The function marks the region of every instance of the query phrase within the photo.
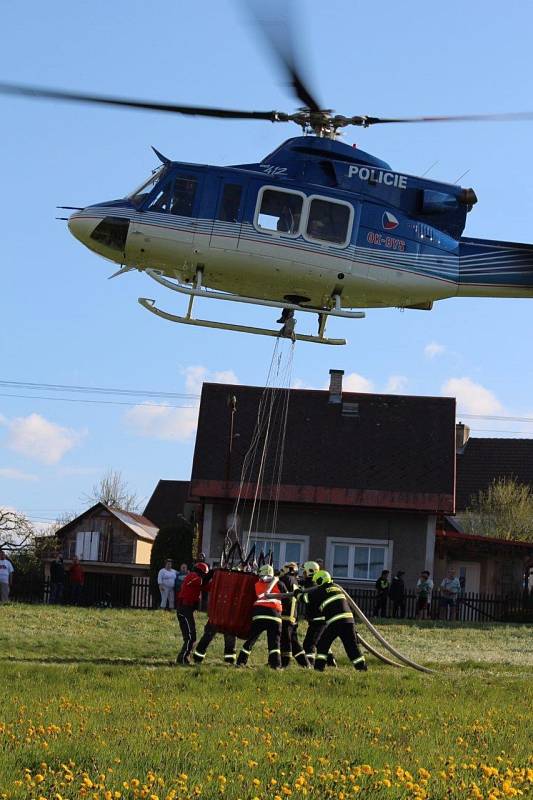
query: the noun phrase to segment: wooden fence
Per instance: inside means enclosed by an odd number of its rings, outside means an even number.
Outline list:
[[[153,596],[149,577],[86,573],[84,585],[78,603],[85,606],[142,609],[151,609],[159,606],[159,593]],[[464,593],[459,598],[456,611],[456,619],[463,622],[524,621],[533,622],[533,598],[524,593],[501,595],[482,593]],[[51,603],[51,582],[42,578],[16,575],[11,598],[16,602]],[[374,590],[360,588],[352,584],[344,583],[344,588],[368,617],[375,618],[376,595]],[[440,595],[437,591],[433,593],[428,616],[433,619],[446,618],[446,610],[440,606]],[[404,619],[416,619],[416,595],[412,590],[406,594]],[[59,602],[69,604],[74,600],[67,584],[64,593]],[[387,601],[387,616],[392,617],[392,601]]]

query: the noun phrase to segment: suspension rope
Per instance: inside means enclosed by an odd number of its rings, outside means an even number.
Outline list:
[[[264,515],[266,522],[265,532],[274,533],[276,529],[287,425],[288,409],[295,345],[292,341],[286,355],[280,343],[280,339],[276,339],[264,388],[259,401],[256,420],[249,447],[243,459],[238,492],[232,512],[233,521],[226,532],[225,547],[229,547],[233,539],[240,541],[244,554],[248,552],[254,526],[260,525]],[[237,522],[239,513],[243,514],[249,502],[251,505],[246,533],[237,531]],[[263,507],[264,499],[264,486],[270,484],[270,490],[265,512]],[[244,488],[254,480],[253,498]],[[272,508],[272,525],[268,524]],[[272,435],[277,429],[277,436]]]

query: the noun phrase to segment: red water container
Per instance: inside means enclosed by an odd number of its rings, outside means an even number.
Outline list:
[[[234,571],[221,568],[215,570],[211,583],[209,594],[208,611],[209,620],[218,632],[232,634],[244,639],[248,638],[251,626],[253,604],[256,599],[255,584],[258,578],[254,573]]]

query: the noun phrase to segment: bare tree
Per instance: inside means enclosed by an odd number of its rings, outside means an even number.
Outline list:
[[[533,541],[533,492],[530,486],[522,484],[511,478],[501,478],[493,481],[487,489],[472,497],[470,507],[462,514],[458,515],[460,521],[465,532],[480,535],[494,536],[503,539],[514,540]]]
[[[29,520],[24,514],[4,508],[0,507],[0,548],[7,551],[18,551],[28,546],[31,542],[35,534],[33,526]]]
[[[130,488],[120,471],[109,469],[92,488],[92,491],[84,496],[85,501],[92,503],[102,502],[111,507],[117,508],[128,511],[137,511],[140,503],[138,496]]]

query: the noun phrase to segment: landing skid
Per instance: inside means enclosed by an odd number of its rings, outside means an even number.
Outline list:
[[[194,318],[188,316],[182,317],[171,314],[156,307],[154,299],[143,298],[139,298],[138,301],[141,305],[152,313],[167,320],[178,323],[202,327],[220,329],[274,337],[283,337],[282,331],[264,328],[258,328],[254,327]],[[293,333],[287,337],[293,340],[334,345],[346,345],[346,339],[333,339],[322,336],[317,336]]]
[[[344,311],[341,306],[340,295],[335,293],[332,297],[333,308],[313,308],[291,303],[263,300],[210,290],[202,287],[202,270],[198,268],[193,287],[164,277],[157,270],[144,270],[152,279],[167,288],[189,296],[189,305],[185,317],[175,316],[156,307],[155,301],[147,298],[139,298],[139,303],[145,308],[155,314],[170,321],[204,327],[236,331],[260,335],[289,338],[295,340],[334,345],[346,345],[346,339],[332,339],[325,337],[325,329],[328,316],[351,318],[364,318],[365,312]],[[194,319],[192,315],[193,304],[196,297],[244,303],[282,309],[288,317],[281,330],[275,330],[206,320]],[[318,314],[319,328],[317,336],[294,333],[295,322],[294,317],[295,310]]]

